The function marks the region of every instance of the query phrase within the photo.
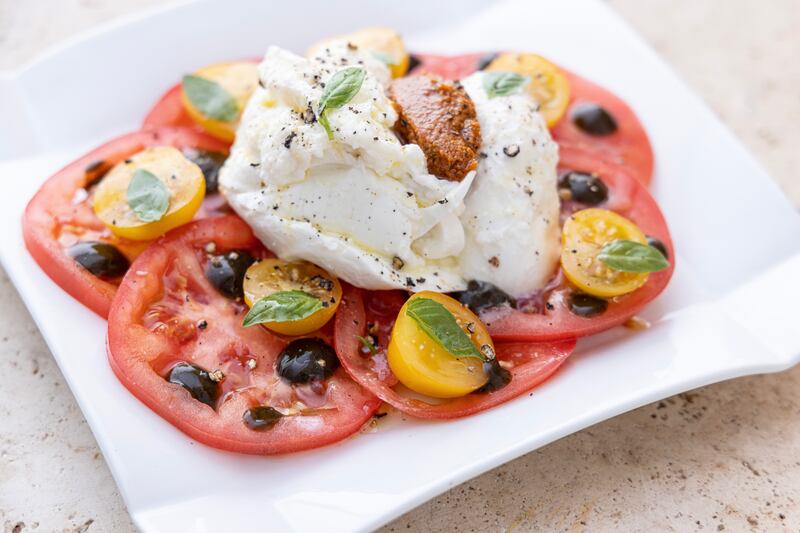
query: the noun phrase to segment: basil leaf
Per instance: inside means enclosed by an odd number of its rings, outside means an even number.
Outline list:
[[[319,103],[319,108],[317,114],[319,123],[323,126],[327,133],[329,139],[333,140],[333,133],[326,115],[327,110],[341,107],[354,98],[361,88],[365,75],[365,69],[357,67],[349,67],[335,73],[326,84],[325,89]]]
[[[425,333],[432,339],[437,342],[452,355],[457,358],[468,357],[477,357],[483,360],[488,360],[472,343],[470,339],[457,323],[453,314],[440,303],[428,298],[416,298],[408,302],[406,309],[406,315],[412,318]]]
[[[190,103],[200,111],[205,117],[225,122],[232,122],[237,118],[239,111],[238,106],[232,95],[216,82],[194,75],[185,75],[182,81],[182,89]]]
[[[598,255],[598,259],[607,265],[611,269],[623,272],[646,273],[659,271],[667,268],[671,265],[661,252],[654,247],[629,240],[615,240],[605,245]]]
[[[323,308],[322,301],[315,296],[300,290],[276,292],[257,301],[244,318],[243,326],[247,327],[257,324],[275,322],[282,322],[302,320]]]
[[[159,178],[147,170],[140,168],[135,171],[127,189],[126,196],[127,202],[141,222],[151,222],[160,220],[169,208],[170,192]]]
[[[489,99],[499,96],[506,96],[512,94],[529,82],[529,78],[513,72],[489,72],[484,74],[483,79],[483,85]]]
[[[388,66],[393,66],[398,65],[397,60],[391,55],[387,53],[379,51],[371,51],[372,55],[377,59],[384,63]]]

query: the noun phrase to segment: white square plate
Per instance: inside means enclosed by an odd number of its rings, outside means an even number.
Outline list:
[[[0,198],[0,258],[39,326],[98,440],[135,522],[145,531],[329,531],[373,528],[454,485],[495,466],[591,424],[671,394],[740,375],[784,369],[798,361],[797,304],[800,299],[800,219],[768,177],[720,123],[631,30],[599,0],[489,2],[485,0],[379,2],[363,0],[272,2],[236,0],[185,4],[122,23],[58,50],[18,73],[1,78],[0,171],[4,191]],[[182,74],[212,61],[260,55],[272,43],[300,51],[317,38],[375,24],[393,25],[404,33],[411,50],[438,52],[508,49],[537,51],[617,92],[636,109],[652,139],[658,167],[653,189],[669,221],[677,250],[677,269],[669,289],[644,312],[654,327],[636,334],[620,329],[584,341],[559,374],[531,394],[478,416],[450,422],[395,421],[326,449],[283,457],[251,457],[221,452],[195,443],[143,406],[118,383],[105,361],[104,322],[69,297],[44,275],[24,250],[19,219],[28,200],[45,177],[81,153],[112,136],[135,128],[155,99]]]

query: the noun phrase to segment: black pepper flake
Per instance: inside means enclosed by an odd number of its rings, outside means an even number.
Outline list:
[[[290,149],[293,139],[297,136],[296,132],[292,131],[285,139],[283,144],[285,148]]]
[[[405,263],[400,257],[396,256],[394,256],[392,260],[392,267],[396,270],[400,270],[404,267]]]
[[[484,152],[479,152],[478,155],[479,158],[482,159],[486,159],[488,156],[488,154]]]
[[[262,88],[266,88],[265,84],[264,83],[260,78],[258,81],[259,86]]]
[[[551,303],[549,301],[545,303],[545,306],[547,310],[551,311],[555,309],[555,306]]]
[[[513,144],[506,146],[503,148],[503,152],[506,156],[511,157],[515,157],[519,154],[520,150],[520,146],[516,144]]]
[[[202,330],[206,329],[208,325],[207,321],[203,319],[204,320],[200,320],[197,324],[197,328],[201,330]]]
[[[488,263],[492,266],[496,268],[500,266],[500,261],[498,257],[496,256],[492,256],[488,261]]]
[[[331,291],[334,287],[334,282],[320,275],[315,275],[310,280],[320,288],[327,291]]]
[[[450,201],[446,198],[444,198],[436,202],[443,205],[447,203]]]
[[[131,164],[132,162],[132,160],[130,159],[125,159],[124,162],[126,164]]]
[[[411,197],[415,194],[412,192],[408,191],[406,192],[407,196],[407,197]]]
[[[251,161],[250,166],[254,168],[261,166],[260,165],[260,163],[256,162],[257,163],[252,163]]]
[[[420,284],[425,283],[426,279],[427,278],[422,277],[418,277],[416,280],[416,282]]]
[[[405,281],[405,285],[408,287],[415,287],[416,285],[414,281],[411,277],[406,277]]]

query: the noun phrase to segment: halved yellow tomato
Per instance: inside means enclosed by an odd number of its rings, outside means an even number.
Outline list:
[[[207,100],[228,97],[232,99],[235,106],[235,112],[225,120],[208,115],[203,110],[202,102],[198,99],[193,100],[191,93],[187,93],[185,82],[181,92],[181,100],[188,114],[196,123],[213,136],[226,141],[233,141],[242,111],[258,85],[259,80],[256,62],[240,61],[208,65],[194,72],[194,76],[213,83],[216,87],[211,86],[209,90],[216,90],[217,94],[206,95]]]
[[[198,210],[205,195],[205,180],[201,169],[175,148],[166,146],[148,148],[113,167],[102,179],[95,190],[92,204],[95,214],[116,236],[137,241],[153,240],[172,229],[190,221]],[[135,173],[140,169],[145,170],[156,177],[164,186],[170,195],[167,211],[156,221],[142,221],[128,203],[128,189]]]
[[[486,69],[488,71],[515,72],[531,79],[525,88],[540,105],[540,110],[547,123],[548,127],[555,125],[565,113],[569,103],[570,95],[570,87],[568,79],[558,67],[541,56],[530,53],[502,53],[490,63]]]
[[[344,40],[351,43],[372,53],[379,59],[385,62],[391,71],[392,77],[397,78],[401,77],[407,72],[409,65],[409,55],[400,34],[391,28],[383,27],[369,27],[344,35],[325,39],[314,44],[307,52],[307,57],[312,57],[331,42]]]
[[[617,240],[628,240],[647,245],[646,236],[634,223],[618,214],[604,209],[591,208],[579,211],[571,215],[564,224],[562,231],[562,244],[561,263],[564,274],[571,283],[584,292],[599,297],[607,298],[630,293],[645,284],[648,278],[648,273],[623,272],[612,269],[596,257],[607,243]]]
[[[294,336],[303,335],[317,330],[326,324],[335,314],[342,298],[342,288],[339,280],[323,269],[304,261],[287,262],[276,258],[269,258],[258,262],[249,267],[245,275],[243,286],[245,302],[251,308],[260,300],[276,293],[288,291],[302,291],[319,299],[323,307],[304,319],[281,322],[269,322],[261,324],[276,333]]]
[[[479,352],[485,354],[489,352],[494,353],[494,347],[491,337],[480,319],[465,306],[456,300],[446,295],[428,291],[423,291],[412,296],[401,309],[394,324],[388,349],[388,360],[391,370],[402,384],[418,393],[437,398],[449,398],[463,396],[485,385],[489,377],[484,368],[484,361],[477,357],[456,357],[436,340],[423,331],[417,321],[406,313],[411,302],[425,298],[441,304],[454,317],[456,322]]]

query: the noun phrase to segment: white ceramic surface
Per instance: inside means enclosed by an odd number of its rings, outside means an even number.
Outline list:
[[[583,427],[667,395],[731,377],[783,369],[797,362],[800,348],[794,304],[800,297],[800,220],[771,181],[705,107],[606,6],[593,0],[527,1],[392,2],[358,1],[284,3],[237,0],[225,3],[199,2],[164,10],[116,26],[54,52],[28,68],[0,79],[0,100],[5,120],[0,125],[0,174],[5,189],[0,199],[0,259],[25,300],[87,417],[137,524],[145,531],[334,531],[372,528],[461,481]],[[412,50],[446,52],[510,48],[535,50],[617,92],[636,109],[651,136],[658,163],[654,191],[668,219],[678,253],[676,274],[668,290],[643,313],[655,326],[638,334],[619,329],[584,341],[562,371],[532,394],[484,414],[456,422],[428,423],[392,417],[377,430],[322,450],[278,458],[248,457],[216,451],[191,441],[144,407],[117,382],[104,359],[104,322],[58,289],[38,268],[23,248],[19,222],[24,205],[44,178],[69,160],[111,136],[134,128],[157,96],[184,72],[214,60],[257,55],[274,42],[300,51],[317,37],[375,23],[392,25],[403,31]],[[458,20],[446,15],[464,13]]]

